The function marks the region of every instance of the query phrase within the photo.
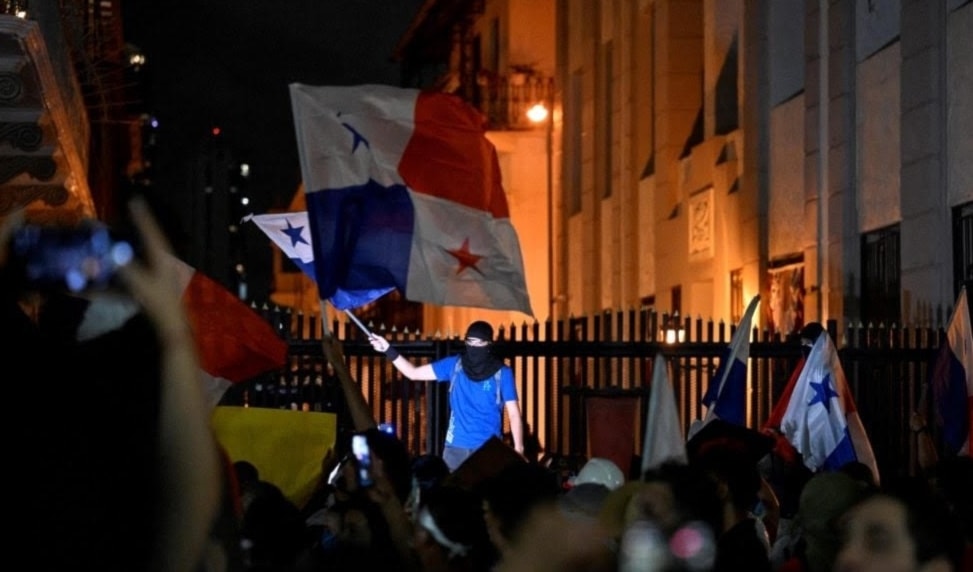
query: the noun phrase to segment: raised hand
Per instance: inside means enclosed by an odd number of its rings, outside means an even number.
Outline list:
[[[371,333],[368,338],[373,348],[377,351],[381,353],[385,353],[390,346],[390,342],[382,336],[375,333]]]

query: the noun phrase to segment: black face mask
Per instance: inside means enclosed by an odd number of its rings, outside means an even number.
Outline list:
[[[489,378],[495,374],[504,363],[492,353],[492,346],[477,347],[467,344],[465,352],[461,358],[464,371],[469,378],[474,381],[481,381]]]

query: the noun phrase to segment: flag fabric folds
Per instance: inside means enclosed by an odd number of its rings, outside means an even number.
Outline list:
[[[805,466],[812,471],[833,471],[850,462],[857,461],[869,466],[878,483],[879,471],[868,437],[860,418],[835,348],[827,331],[821,333],[812,348],[792,387],[787,387],[774,411],[783,411],[779,424],[780,431],[802,456]],[[775,425],[774,420],[770,420],[767,425]]]
[[[307,213],[302,211],[296,212],[256,215],[251,214],[244,217],[242,222],[253,222],[299,269],[312,279],[315,278],[310,232]]]
[[[669,461],[686,463],[687,459],[684,437],[665,357],[659,352],[654,359],[652,382],[650,391],[646,424],[643,440],[641,474],[644,475],[649,471]]]
[[[729,346],[714,375],[702,400],[707,409],[707,413],[703,421],[704,424],[713,418],[719,418],[725,421],[739,425],[746,425],[747,377],[750,350],[751,326],[753,316],[760,299],[759,294],[752,299],[734,333]]]
[[[231,384],[242,382],[263,373],[285,367],[288,349],[287,343],[277,334],[272,326],[255,311],[217,282],[175,257],[169,257],[170,275],[174,278],[195,340],[205,390],[213,407],[217,404]]]
[[[316,280],[311,232],[309,226],[307,211],[294,212],[244,216],[243,222],[252,221],[301,271],[313,280]],[[333,306],[340,308],[350,308],[378,298],[391,291],[392,287],[350,292],[338,287],[332,297]]]
[[[216,406],[225,392],[232,384],[242,382],[268,371],[283,368],[286,363],[288,348],[286,343],[266,320],[217,282],[172,255],[166,255],[162,261],[180,296],[195,342],[204,392],[211,406]],[[88,340],[120,327],[140,310],[138,304],[126,296],[97,293],[84,298],[85,305],[76,332],[77,340]]]
[[[969,454],[973,425],[973,330],[970,323],[970,314],[965,286],[959,295],[946,332],[946,342],[940,350],[930,380],[936,424],[941,430],[945,447],[950,454]]]
[[[365,294],[345,304],[332,298],[339,289],[353,293],[374,292],[381,288],[397,287],[406,299],[434,304],[517,310],[532,316],[519,242],[510,220],[495,147],[486,139],[481,114],[454,95],[377,85],[344,87],[310,86],[296,83],[289,85],[310,225],[316,278],[320,296],[343,310],[371,301]]]
[[[256,467],[261,479],[277,485],[288,499],[300,507],[306,504],[322,477],[322,461],[327,451],[335,446],[337,427],[336,415],[329,413],[283,410],[252,407],[218,406],[214,410],[210,421],[216,438],[232,461],[248,461]]]

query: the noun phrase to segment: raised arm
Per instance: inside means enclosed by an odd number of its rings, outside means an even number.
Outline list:
[[[385,354],[398,371],[411,380],[415,380],[432,381],[437,379],[436,375],[431,364],[425,364],[420,366],[416,366],[406,358],[400,355],[390,344],[386,338],[373,332],[369,335],[369,340],[375,350]]]
[[[363,431],[377,426],[369,406],[360,389],[352,377],[345,361],[340,341],[330,334],[324,336],[322,340],[322,347],[325,356],[331,364],[338,378],[356,431]]]
[[[156,550],[155,571],[193,570],[200,561],[211,525],[218,512],[220,500],[220,466],[215,441],[210,430],[209,415],[199,381],[199,367],[192,336],[180,301],[172,285],[168,242],[143,202],[138,199],[130,204],[131,214],[145,245],[146,264],[134,263],[121,269],[120,274],[131,292],[155,324],[162,351],[160,445],[163,460],[161,482],[164,498]]]

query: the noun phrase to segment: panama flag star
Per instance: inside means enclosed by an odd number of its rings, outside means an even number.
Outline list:
[[[363,145],[370,150],[370,146],[366,138],[353,127],[346,123],[342,123],[342,126],[350,132],[352,133],[353,137],[352,154],[358,149],[359,145]]]
[[[309,245],[309,243],[302,235],[306,225],[296,226],[298,227],[292,226],[291,219],[286,219],[286,228],[280,230],[289,237],[291,241],[291,246],[296,246],[301,243]]]
[[[313,255],[312,246],[309,241],[310,235],[306,239],[304,233],[308,226],[307,212],[296,212],[294,213],[280,213],[257,215],[247,215],[242,222],[253,222],[278,246],[289,259],[311,278],[314,279]]]
[[[467,268],[471,268],[482,275],[482,271],[476,266],[483,257],[472,253],[469,248],[469,238],[466,238],[460,248],[451,250],[447,249],[447,252],[454,257],[458,261],[459,265],[455,274],[460,274]]]
[[[766,425],[779,429],[786,439],[801,455],[805,466],[812,471],[834,471],[853,461],[861,462],[870,468],[875,479],[879,483],[879,471],[864,424],[860,418],[837,352],[828,332],[824,331],[818,336],[796,378],[792,377]],[[815,407],[819,403],[824,407]]]
[[[831,377],[828,375],[823,378],[821,382],[811,382],[810,385],[814,392],[814,395],[808,405],[810,406],[821,402],[827,411],[831,412],[831,399],[834,397],[839,397],[839,394],[832,389],[831,384]]]

